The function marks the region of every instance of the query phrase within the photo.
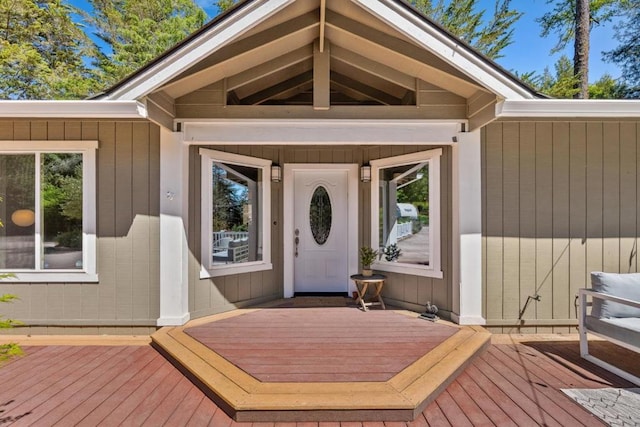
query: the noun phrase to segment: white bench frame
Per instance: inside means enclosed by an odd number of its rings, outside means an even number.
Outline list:
[[[592,304],[587,302],[587,296],[599,299],[619,303],[633,307],[640,308],[640,302],[618,297],[608,294],[597,292],[590,289],[579,289],[579,307],[580,305],[579,318],[580,349],[581,357],[603,368],[628,381],[640,386],[640,378],[633,375],[594,356],[589,353],[587,332],[605,339],[615,344],[633,351],[640,353],[640,348],[634,345],[588,329],[585,322],[587,314],[587,306]]]

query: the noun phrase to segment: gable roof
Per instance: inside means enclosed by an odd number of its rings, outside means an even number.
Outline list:
[[[335,72],[337,83],[352,87],[348,73],[355,65],[344,59],[357,57],[359,63],[370,63],[368,71],[382,69],[390,71],[382,77],[387,78],[389,74],[419,78],[433,85],[468,99],[478,90],[489,92],[503,99],[534,99],[542,96],[495,63],[478,52],[402,0],[293,0],[244,0],[225,13],[220,15],[170,50],[100,95],[99,99],[122,100],[137,100],[168,86],[172,96],[177,97],[212,83],[219,77],[229,77],[228,73],[237,73],[240,69],[224,70],[220,67],[208,78],[202,78],[217,62],[228,61],[230,53],[215,56],[224,48],[234,45],[236,54],[243,54],[279,57],[286,54],[295,55],[286,49],[296,43],[277,43],[285,37],[302,40],[310,37],[330,40],[341,58],[342,72]],[[306,80],[300,76],[299,85],[309,84],[311,70],[307,70]],[[299,55],[313,56],[310,47]],[[351,96],[358,96],[359,91],[349,87]],[[258,46],[261,38],[266,39],[265,46]],[[244,61],[250,65],[257,61]]]

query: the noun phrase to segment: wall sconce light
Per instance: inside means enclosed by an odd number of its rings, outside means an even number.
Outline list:
[[[35,214],[33,210],[27,209],[21,209],[13,212],[11,216],[11,221],[16,225],[20,227],[28,227],[34,224],[35,220]]]
[[[362,182],[370,182],[371,180],[371,166],[367,165],[363,165],[360,169],[360,178]]]
[[[281,173],[281,167],[277,165],[272,165],[271,168],[271,180],[274,182],[280,182],[282,178]]]

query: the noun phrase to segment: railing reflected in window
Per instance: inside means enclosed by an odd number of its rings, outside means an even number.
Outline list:
[[[378,172],[379,194],[379,241],[382,260],[390,262],[397,262],[430,266],[429,237],[429,161],[380,168]]]

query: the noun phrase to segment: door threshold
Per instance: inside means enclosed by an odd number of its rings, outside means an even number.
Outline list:
[[[345,292],[295,292],[294,294],[294,298],[297,297],[343,297],[347,298],[349,293]]]

